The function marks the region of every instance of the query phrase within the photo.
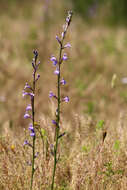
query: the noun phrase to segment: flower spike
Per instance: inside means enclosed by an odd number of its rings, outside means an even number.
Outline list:
[[[51,91],[50,90],[49,97],[51,98],[53,97],[57,99],[57,108],[55,113],[56,119],[54,120],[52,120],[52,124],[55,125],[54,143],[52,148],[51,151],[54,158],[54,166],[53,170],[52,179],[51,190],[54,190],[54,185],[55,177],[56,167],[58,160],[58,153],[59,139],[65,135],[65,131],[64,133],[60,133],[61,127],[60,127],[61,109],[61,103],[64,102],[69,102],[69,98],[70,97],[66,96],[63,98],[62,99],[61,90],[61,86],[66,84],[66,82],[63,77],[62,79],[61,76],[61,69],[62,63],[63,61],[67,61],[68,58],[67,53],[66,53],[62,51],[66,48],[70,48],[71,47],[70,43],[68,43],[64,45],[64,40],[69,26],[71,22],[72,16],[72,11],[69,11],[67,16],[66,18],[66,22],[63,28],[63,30],[61,34],[61,39],[57,36],[56,35],[56,39],[60,45],[59,53],[59,57],[57,58],[54,56],[53,55],[50,59],[53,63],[54,66],[56,66],[56,70],[54,72],[55,75],[57,75],[57,96]]]
[[[32,104],[28,104],[26,108],[26,113],[25,111],[24,118],[26,119],[30,118],[32,121],[33,122],[29,124],[29,128],[28,128],[30,132],[30,136],[32,137],[32,144],[31,144],[26,140],[25,139],[24,145],[27,145],[32,148],[32,162],[30,162],[31,169],[32,173],[31,171],[31,177],[30,190],[32,190],[33,184],[33,179],[35,171],[35,166],[34,168],[36,155],[35,152],[35,148],[36,142],[35,144],[36,139],[35,122],[35,102],[34,104],[36,88],[36,83],[40,77],[39,73],[38,75],[37,72],[38,68],[40,64],[40,60],[37,64],[38,52],[39,51],[35,50],[32,52],[34,53],[34,57],[32,61],[33,72],[32,76],[33,78],[32,85],[33,83],[32,87],[27,83],[26,83],[23,91],[22,94],[23,97],[27,96],[30,97],[30,103]],[[29,91],[26,91],[27,90]]]

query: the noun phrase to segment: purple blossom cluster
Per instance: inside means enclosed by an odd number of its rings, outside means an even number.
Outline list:
[[[37,70],[40,63],[40,62],[37,63],[38,54],[37,50],[34,50],[33,53],[34,53],[34,57],[32,61],[33,73],[33,84],[32,86],[27,83],[25,85],[22,95],[23,97],[28,96],[30,97],[30,104],[27,105],[24,116],[25,119],[31,119],[31,123],[29,124],[29,128],[28,128],[30,132],[30,136],[33,137],[35,137],[34,121],[34,101],[35,91],[35,87],[36,83],[40,77],[40,76],[41,75],[37,74]],[[24,143],[24,145],[28,145],[32,147],[33,146],[29,144],[27,140]]]
[[[32,85],[30,85],[27,83],[26,83],[22,94],[24,98],[26,96],[30,97],[30,103],[27,105],[24,116],[25,119],[30,119],[31,121],[28,128],[30,132],[30,136],[32,137],[32,144],[27,141],[29,140],[25,140],[24,145],[27,145],[32,148],[32,161],[26,163],[32,167],[31,177],[31,181],[30,190],[32,190],[33,184],[33,178],[35,170],[36,170],[34,166],[35,166],[35,160],[38,155],[38,151],[36,154],[35,151],[35,143],[36,139],[35,124],[35,110],[34,101],[35,97],[36,85],[37,82],[40,77],[40,76],[37,72],[38,68],[40,64],[40,60],[39,62],[37,62],[38,54],[37,50],[34,50],[33,53],[34,53],[34,57],[32,61],[33,72],[32,79]]]
[[[59,45],[59,57],[57,58],[56,56],[52,55],[50,59],[50,60],[55,68],[54,71],[55,76],[56,74],[57,80],[57,94],[51,91],[49,93],[49,98],[53,98],[56,99],[57,103],[56,114],[56,119],[52,120],[52,123],[55,127],[54,140],[54,144],[51,144],[51,148],[52,154],[54,158],[54,163],[52,179],[51,190],[55,189],[54,188],[54,182],[55,176],[56,166],[58,159],[58,150],[59,138],[63,137],[66,133],[61,133],[60,128],[61,130],[60,124],[61,118],[60,120],[61,110],[61,103],[64,102],[68,103],[69,102],[69,98],[70,97],[61,95],[61,86],[67,85],[66,84],[66,80],[60,75],[62,75],[61,70],[61,66],[68,60],[68,56],[66,52],[65,53],[66,48],[71,48],[71,44],[69,43],[64,44],[64,40],[69,26],[71,22],[72,16],[72,11],[69,11],[67,16],[66,19],[64,27],[63,25],[63,30],[60,36],[56,36],[56,39]],[[22,94],[23,97],[29,97],[30,101],[30,102],[26,107],[24,117],[24,119],[30,119],[30,121],[28,129],[33,143],[29,143],[28,139],[24,141],[24,145],[26,145],[32,148],[32,161],[27,163],[32,167],[31,177],[31,181],[30,190],[32,190],[33,184],[33,178],[35,170],[35,160],[39,153],[35,153],[36,137],[37,128],[35,128],[37,125],[35,121],[35,107],[34,103],[35,98],[36,84],[40,76],[37,72],[40,62],[37,62],[38,57],[38,53],[36,49],[32,52],[34,53],[34,57],[32,61],[33,72],[32,79],[32,83],[31,85],[27,83],[25,85]]]
[[[56,41],[57,40],[60,46],[60,55],[58,60],[54,55],[51,56],[50,61],[52,62],[53,66],[55,66],[54,74],[57,75],[60,80],[59,81],[59,85],[66,85],[66,80],[65,82],[64,78],[61,79],[60,67],[62,63],[67,61],[68,59],[67,53],[64,52],[62,55],[62,51],[66,48],[71,48],[71,44],[70,43],[66,43],[65,46],[63,43],[66,33],[71,21],[72,16],[72,12],[70,10],[68,13],[68,16],[67,16],[65,25],[63,27],[64,30],[63,31],[61,34],[61,38],[60,39],[57,35],[56,37]],[[69,98],[70,97],[66,96],[65,97],[60,99],[60,102],[69,102]],[[54,97],[55,99],[59,99],[58,98],[52,91],[49,92],[49,96],[50,98]]]
[[[61,66],[68,60],[68,56],[66,52],[64,50],[71,47],[70,43],[68,43],[64,45],[64,39],[66,35],[68,27],[69,27],[72,17],[72,11],[69,11],[67,16],[66,19],[65,26],[64,24],[63,30],[61,34],[61,37],[57,36],[56,35],[56,39],[60,47],[59,52],[59,56],[58,58],[53,55],[52,55],[50,59],[52,63],[55,68],[54,74],[57,75],[57,95],[55,94],[51,91],[49,93],[49,97],[51,98],[55,98],[57,101],[56,118],[55,120],[52,120],[52,123],[55,127],[54,141],[55,146],[51,149],[51,154],[53,155],[54,159],[54,164],[52,178],[51,190],[55,189],[54,188],[54,183],[56,168],[57,163],[58,159],[57,157],[58,151],[59,140],[57,140],[65,135],[65,132],[61,134],[60,133],[61,127],[60,127],[61,109],[61,103],[64,102],[69,102],[69,97],[67,96],[61,96],[61,85],[66,85],[66,82],[64,78],[63,77],[61,78],[62,73],[61,72]]]

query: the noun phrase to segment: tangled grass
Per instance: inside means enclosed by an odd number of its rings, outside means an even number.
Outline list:
[[[57,166],[55,181],[56,189],[74,190],[95,189],[126,189],[126,183],[127,179],[126,172],[126,162],[127,158],[126,147],[126,122],[127,121],[123,120],[124,115],[120,116],[117,122],[115,123],[116,129],[114,129],[114,124],[110,122],[110,128],[106,128],[109,123],[104,126],[97,124],[88,116],[84,116],[74,115],[73,118],[74,118],[73,125],[67,122],[62,118],[64,128],[62,129],[67,131],[67,135],[62,139],[60,148],[61,156]],[[28,163],[30,152],[27,146],[25,150],[21,142],[25,139],[31,138],[27,135],[20,134],[17,138],[11,131],[7,131],[0,140],[0,150],[1,154],[0,159],[0,189],[7,189],[5,190],[14,189],[29,189],[29,183],[31,174],[31,170]],[[50,145],[53,141],[53,131],[52,131],[50,118],[42,115],[41,118],[40,123],[46,131],[45,137],[48,143],[46,147],[43,145],[40,138],[37,139],[37,150],[39,151],[39,155],[36,161],[37,167],[35,174],[34,185],[34,190],[45,189],[50,189],[51,178],[52,174],[53,158]],[[105,129],[107,133],[107,135],[103,142],[103,135]]]

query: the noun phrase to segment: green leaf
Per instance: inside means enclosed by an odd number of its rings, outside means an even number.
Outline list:
[[[42,136],[46,136],[46,130],[42,128],[41,131]]]
[[[117,152],[120,148],[120,141],[118,140],[116,140],[113,147]]]
[[[41,125],[36,122],[34,122],[34,126],[39,127]]]
[[[105,121],[104,123],[104,120],[101,120],[97,123],[96,128],[98,129],[102,129],[104,125]]]
[[[82,151],[87,153],[88,151],[89,153],[90,147],[89,146],[83,145],[82,147]]]

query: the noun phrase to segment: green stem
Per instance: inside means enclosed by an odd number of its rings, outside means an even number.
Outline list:
[[[33,139],[33,147],[32,151],[33,149],[32,156],[32,168],[31,177],[31,181],[30,190],[32,190],[33,184],[33,179],[35,170],[34,166],[35,164],[35,144],[36,136],[34,136]],[[35,102],[34,95],[32,99],[31,98],[32,110],[32,119],[33,127],[34,129],[35,117],[35,110],[34,106]],[[35,73],[34,71],[33,78],[33,92],[35,96]]]
[[[60,68],[62,61],[62,50],[64,49],[63,44],[64,39],[66,35],[67,30],[70,24],[72,16],[72,11],[69,11],[68,13],[68,17],[66,19],[69,21],[67,22],[66,23],[66,24],[63,35],[61,42],[59,41],[58,41],[60,45],[59,58],[58,66],[59,72],[59,74],[57,80],[57,85],[58,83],[57,90],[57,114],[56,118],[57,116],[56,121],[57,123],[55,131],[55,139],[54,154],[54,164],[52,178],[51,190],[54,190],[54,181],[56,169],[57,161],[59,160],[57,160],[58,144],[59,134],[60,128],[59,123],[60,125],[60,105],[61,101],[60,86],[61,71],[60,69],[62,68]]]
[[[32,190],[33,182],[33,178],[35,170],[34,168],[35,154],[35,135],[33,138],[33,149],[32,162],[32,168],[31,179],[31,183],[30,190]]]
[[[54,155],[54,163],[53,172],[52,179],[51,190],[55,189],[54,188],[54,181],[56,169],[57,159],[58,143],[59,131],[60,127],[59,129],[60,117],[60,101],[61,103],[60,94],[60,67],[61,63],[62,51],[63,48],[62,47],[63,41],[62,41],[59,54],[59,74],[57,80],[58,87],[57,88],[57,98],[58,96],[57,101],[57,124],[55,134],[56,134],[55,136],[55,140]]]

